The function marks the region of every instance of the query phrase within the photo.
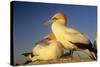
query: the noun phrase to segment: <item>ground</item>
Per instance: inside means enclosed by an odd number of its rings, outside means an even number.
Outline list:
[[[34,62],[28,63],[33,65],[42,64],[55,64],[66,63],[79,62],[84,62],[95,61],[97,60],[93,60],[89,58],[85,58],[73,57],[74,58],[70,57],[61,57],[61,58],[53,60],[43,61],[39,61],[41,60],[37,61]]]

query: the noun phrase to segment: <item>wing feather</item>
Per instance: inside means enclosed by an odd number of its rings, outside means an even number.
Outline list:
[[[74,43],[82,43],[86,44],[90,43],[90,41],[85,34],[78,31],[78,30],[71,28],[67,28],[69,27],[65,28],[67,27],[63,27],[63,30],[67,30],[63,33],[66,34],[68,40]]]

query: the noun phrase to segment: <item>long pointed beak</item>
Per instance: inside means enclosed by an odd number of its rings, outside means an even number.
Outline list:
[[[52,24],[53,20],[51,19],[49,20],[48,21],[44,23],[44,25],[48,25]]]

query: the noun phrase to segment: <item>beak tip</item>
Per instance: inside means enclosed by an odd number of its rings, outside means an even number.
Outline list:
[[[52,24],[52,20],[50,20],[44,23],[44,25],[47,25],[45,26]]]

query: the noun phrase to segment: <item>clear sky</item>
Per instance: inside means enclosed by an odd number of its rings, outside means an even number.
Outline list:
[[[25,52],[30,52],[34,46],[34,43],[42,39],[42,37],[49,33],[50,32],[51,32],[50,26],[45,26],[44,23],[50,19],[56,12],[61,12],[66,16],[68,17],[68,22],[66,26],[74,28],[80,31],[81,32],[85,33],[92,42],[95,38],[95,37],[94,33],[96,32],[97,24],[97,7],[95,6],[86,6],[74,5],[68,4],[70,5],[65,4],[67,5],[59,4],[52,4],[42,3],[26,2],[14,2],[14,6],[13,4],[14,10],[13,9],[14,13],[14,32],[13,30],[14,34],[14,52],[15,50],[14,55],[15,63],[19,63],[20,64],[24,62],[25,62],[25,58],[21,54]]]

